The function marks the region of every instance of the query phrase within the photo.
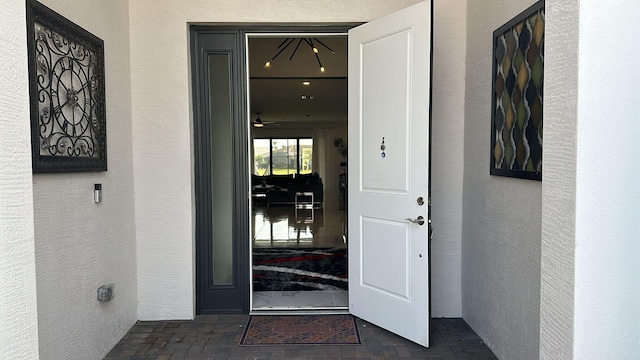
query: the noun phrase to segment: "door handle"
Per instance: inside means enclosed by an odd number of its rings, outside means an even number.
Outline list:
[[[419,225],[423,225],[425,223],[424,218],[423,216],[419,216],[415,219],[412,219],[408,218],[404,219],[412,223],[418,224]]]

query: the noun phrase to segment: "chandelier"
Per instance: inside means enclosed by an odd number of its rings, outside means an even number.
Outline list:
[[[321,72],[326,71],[320,59],[318,46],[317,48],[316,44],[321,45],[333,54],[336,52],[330,48],[325,44],[317,38],[287,38],[279,44],[277,48],[278,50],[276,54],[268,60],[265,64],[265,68],[269,68],[274,60],[291,45],[298,40],[293,51],[290,56],[288,60],[292,60],[299,48],[302,43],[306,43],[314,54]]]

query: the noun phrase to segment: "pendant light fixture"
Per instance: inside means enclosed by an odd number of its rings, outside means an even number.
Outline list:
[[[309,46],[315,57],[318,63],[321,72],[326,71],[320,59],[319,54],[319,50],[316,46],[317,43],[321,45],[333,54],[336,52],[330,48],[325,44],[317,38],[287,38],[279,44],[277,48],[278,49],[277,53],[266,62],[264,66],[267,68],[269,68],[274,60],[286,49],[292,44],[298,40],[292,53],[288,60],[292,60],[299,48],[303,41]]]

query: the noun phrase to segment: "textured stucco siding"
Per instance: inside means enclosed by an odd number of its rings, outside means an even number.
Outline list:
[[[33,175],[33,179],[39,336],[41,359],[101,359],[135,322],[137,313],[134,198],[133,185],[128,18],[128,3],[121,1],[108,2],[95,0],[79,2],[74,1],[48,0],[43,3],[103,40],[105,56],[106,109],[108,172]],[[105,284],[115,284],[115,298],[106,304],[97,301],[97,288]],[[103,185],[103,203],[93,203],[93,189],[95,182]]]
[[[494,176],[489,176],[492,75],[492,32],[533,4],[532,0],[467,1],[467,37],[466,70],[463,220],[462,231],[462,275],[463,317],[501,359],[537,359],[539,343],[539,309],[541,210],[541,183],[536,181]]]
[[[577,111],[578,44],[578,0],[560,0],[546,2],[545,75],[544,136],[543,211],[542,221],[540,327],[540,359],[573,359],[573,327],[574,277],[576,182]]]
[[[576,163],[575,262],[574,359],[637,359],[640,355],[640,242],[638,238],[638,225],[640,217],[640,193],[637,182],[640,177],[638,138],[640,140],[640,103],[637,89],[640,79],[637,62],[640,57],[638,34],[640,2],[633,0],[617,0],[606,3],[592,0],[580,0],[579,5],[579,35],[578,116],[577,159]]]
[[[462,206],[464,131],[464,107],[466,36],[466,0],[435,0],[434,4],[433,37],[432,110],[431,196],[432,200],[432,216],[434,231],[432,243],[431,286],[432,317],[462,317],[461,266]]]
[[[0,159],[0,337],[0,359],[38,359],[37,301],[36,292],[35,255],[33,221],[33,194],[31,184],[31,162],[28,89],[27,80],[27,58],[19,54],[26,54],[25,9],[24,1],[3,1],[0,16],[0,87],[0,142],[4,151]]]

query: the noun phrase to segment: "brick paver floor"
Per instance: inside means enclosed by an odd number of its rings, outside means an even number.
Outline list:
[[[357,323],[361,338],[362,345],[302,345],[280,346],[238,346],[248,320],[249,315],[199,315],[192,321],[170,321],[138,322],[110,352],[105,359],[228,359],[400,359],[498,359],[462,319],[432,319],[431,346],[427,348],[422,347],[358,318]]]

